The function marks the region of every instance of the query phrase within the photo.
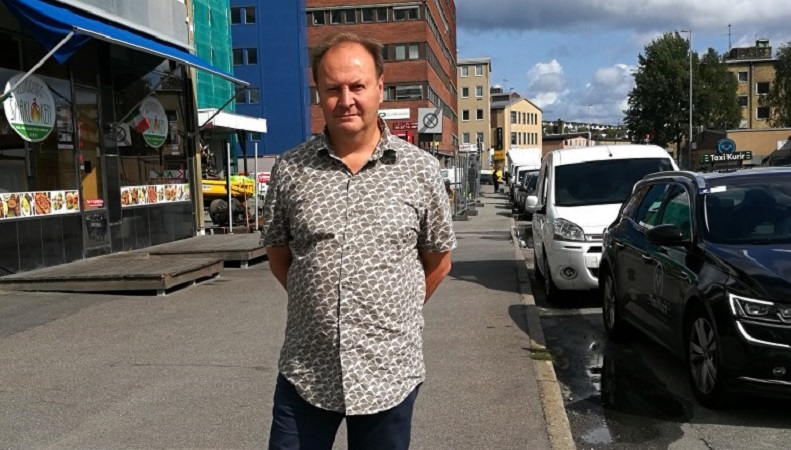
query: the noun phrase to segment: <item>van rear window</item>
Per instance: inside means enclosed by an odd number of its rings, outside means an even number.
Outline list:
[[[559,166],[555,168],[555,205],[563,207],[623,203],[631,193],[635,184],[648,174],[664,171],[673,170],[670,158],[639,158],[637,159],[625,159],[605,160]]]

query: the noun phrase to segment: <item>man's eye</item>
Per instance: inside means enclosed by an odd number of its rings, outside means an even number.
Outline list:
[[[363,90],[366,87],[363,85],[356,85],[352,87],[352,90],[357,91]]]

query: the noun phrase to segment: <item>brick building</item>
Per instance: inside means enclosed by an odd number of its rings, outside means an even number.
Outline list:
[[[742,112],[742,119],[739,125],[739,129],[760,129],[771,128],[768,122],[770,115],[770,110],[768,106],[763,105],[761,99],[768,94],[775,79],[775,67],[777,60],[773,57],[772,50],[767,39],[758,39],[754,47],[738,48],[731,49],[725,59],[728,70],[734,73],[738,81],[737,93]]]
[[[411,142],[433,152],[442,160],[454,155],[458,147],[458,132],[456,74],[456,9],[454,0],[403,1],[395,0],[307,0],[306,8],[309,52],[326,37],[337,32],[351,32],[376,39],[385,46],[384,101],[380,107],[380,113],[394,133]],[[315,134],[321,132],[325,124],[320,108],[314,82],[311,77],[311,131]],[[441,119],[441,132],[435,133],[427,132],[438,128],[427,128],[418,123],[420,108],[432,108]]]

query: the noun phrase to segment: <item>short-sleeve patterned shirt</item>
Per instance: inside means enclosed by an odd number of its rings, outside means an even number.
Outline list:
[[[425,377],[422,349],[423,307],[425,296],[425,275],[418,251],[447,252],[456,246],[448,198],[437,160],[425,151],[391,134],[381,121],[382,137],[366,165],[354,175],[331,149],[326,132],[283,154],[273,169],[265,204],[262,240],[266,247],[289,246],[293,256],[287,283],[288,299],[286,333],[279,361],[279,372],[293,384],[302,398],[317,407],[350,415],[372,414],[397,406]]]

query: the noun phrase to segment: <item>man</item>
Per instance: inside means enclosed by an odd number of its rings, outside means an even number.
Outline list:
[[[331,449],[340,421],[347,420],[348,449],[405,449],[409,446],[413,404],[425,375],[422,352],[422,307],[450,270],[450,252],[455,246],[449,203],[437,160],[426,152],[392,135],[378,115],[384,87],[382,45],[346,32],[330,38],[314,50],[311,66],[326,126],[324,133],[281,156],[273,169],[265,204],[263,239],[273,274],[288,292],[288,316],[274,399],[270,449]]]
[[[499,192],[500,183],[502,180],[502,172],[499,168],[495,168],[492,174],[493,183],[494,187],[494,192],[497,193]]]

